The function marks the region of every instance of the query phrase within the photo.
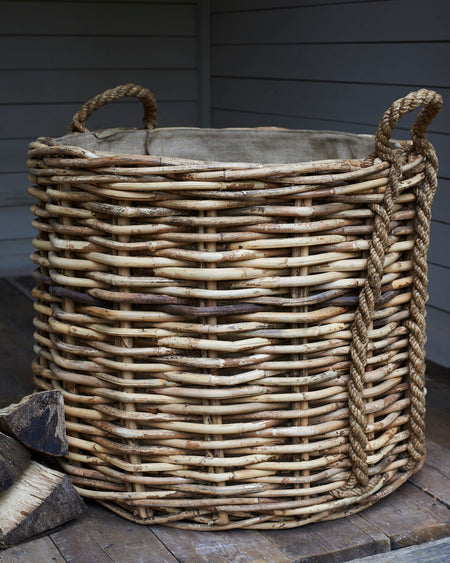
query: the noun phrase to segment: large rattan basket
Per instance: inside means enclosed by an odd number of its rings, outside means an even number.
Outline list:
[[[437,93],[420,89],[395,102],[384,115],[375,136],[274,129],[155,128],[156,106],[152,95],[142,87],[127,84],[106,92],[85,104],[61,139],[40,138],[30,145],[29,160],[37,237],[34,241],[36,332],[35,382],[39,389],[60,388],[64,395],[70,454],[60,463],[84,497],[94,498],[130,520],[202,530],[241,528],[288,528],[358,512],[394,490],[422,465],[424,457],[424,354],[430,207],[436,187],[437,159],[424,133],[443,102]],[[145,107],[144,129],[88,132],[84,122],[96,108],[122,96],[140,97]],[[403,115],[420,107],[409,141],[391,142],[391,132]]]

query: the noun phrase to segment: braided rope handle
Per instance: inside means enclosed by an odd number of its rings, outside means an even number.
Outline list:
[[[349,454],[352,465],[352,475],[344,488],[335,492],[335,496],[353,496],[374,487],[381,476],[369,478],[369,468],[367,462],[367,415],[363,396],[369,339],[367,335],[372,323],[375,306],[381,294],[381,285],[385,255],[390,243],[391,219],[395,203],[399,194],[399,184],[402,177],[402,169],[398,152],[389,147],[392,132],[401,117],[422,106],[411,130],[413,145],[412,150],[425,157],[425,175],[424,184],[416,188],[417,211],[415,220],[416,238],[413,254],[413,281],[411,301],[411,315],[408,323],[409,337],[410,411],[410,440],[408,446],[409,459],[405,469],[414,469],[424,457],[424,431],[425,391],[424,386],[425,304],[427,300],[427,268],[426,257],[428,249],[432,199],[437,185],[437,158],[433,147],[426,138],[427,128],[442,107],[442,97],[435,92],[422,89],[394,102],[384,114],[378,128],[375,140],[377,156],[390,163],[389,181],[382,204],[373,204],[369,207],[375,214],[374,231],[370,243],[367,264],[367,276],[359,297],[359,302],[351,329],[352,337],[350,348],[351,361],[348,395],[350,431],[349,438]]]
[[[437,93],[431,90],[423,89],[411,93],[404,97],[394,102],[385,112],[379,124],[375,138],[376,152],[381,159],[392,162],[394,152],[389,145],[393,130],[401,118],[410,112],[422,107],[410,131],[413,144],[413,149],[420,154],[424,147],[429,144],[426,138],[426,131],[433,120],[440,111],[443,103],[442,97]]]
[[[90,131],[86,126],[87,119],[99,108],[124,97],[136,97],[141,101],[144,107],[144,115],[143,120],[144,128],[148,129],[152,129],[156,127],[157,117],[157,105],[153,94],[147,89],[141,86],[132,83],[124,85],[120,85],[114,88],[107,90],[84,103],[80,110],[74,116],[67,130],[67,134],[78,132],[86,133]]]

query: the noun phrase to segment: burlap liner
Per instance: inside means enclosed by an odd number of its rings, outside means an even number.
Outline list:
[[[109,129],[97,132],[67,135],[54,140],[58,143],[77,146],[96,152],[105,152],[117,154],[153,155],[205,161],[285,164],[332,159],[362,159],[374,152],[374,136],[338,132],[322,131],[245,128],[211,129],[189,128],[164,128],[149,130]],[[392,148],[399,148],[398,143],[393,143]]]

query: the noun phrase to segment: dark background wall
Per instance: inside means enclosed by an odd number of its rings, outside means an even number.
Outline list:
[[[198,1],[167,1],[161,2],[139,1],[42,1],[0,1],[0,50],[1,54],[0,125],[0,275],[30,270],[31,239],[34,235],[29,208],[32,199],[27,194],[26,152],[29,142],[39,136],[60,136],[64,134],[72,116],[86,100],[115,85],[132,82],[144,85],[153,91],[158,100],[159,126],[199,125],[201,121],[202,95],[202,81],[209,80],[209,74],[203,78],[200,38],[201,14]],[[140,103],[129,98],[122,103],[101,108],[88,122],[91,129],[119,126],[142,126],[142,112]]]
[[[185,0],[0,1],[1,88],[0,93],[0,276],[32,271],[29,259],[33,234],[29,206],[32,201],[27,194],[26,147],[36,136],[62,136],[71,117],[85,100],[110,87],[127,82],[140,83],[155,92],[159,110],[159,126],[249,126],[272,125],[296,128],[326,129],[373,134],[384,110],[396,99],[419,87],[434,88],[444,96],[445,107],[432,126],[429,136],[440,155],[440,183],[433,209],[432,240],[429,257],[430,297],[428,308],[428,358],[450,366],[449,326],[450,306],[447,294],[450,283],[450,260],[447,246],[450,239],[450,127],[449,28],[450,2],[444,0]],[[102,109],[88,122],[91,129],[114,126],[140,126],[140,103],[129,100]],[[399,123],[396,138],[407,138],[412,119],[406,118]]]

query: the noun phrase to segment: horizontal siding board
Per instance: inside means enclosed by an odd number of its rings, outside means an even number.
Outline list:
[[[36,232],[31,223],[34,217],[31,213],[29,205],[25,206],[0,208],[0,239],[12,239],[31,238],[35,236]]]
[[[369,83],[415,85],[418,81],[431,87],[446,87],[448,83],[447,69],[450,58],[450,43],[440,43],[362,44],[357,46],[348,44],[332,45],[216,45],[212,50],[213,72],[215,76],[294,80],[351,82],[355,81]]]
[[[22,139],[27,138],[31,140],[39,136],[63,136],[73,116],[80,109],[82,102],[73,104],[41,104],[19,105],[6,105],[0,106],[0,139]],[[127,97],[126,101],[114,103],[99,109],[90,117],[87,123],[88,128],[93,130],[102,128],[117,127],[142,127],[143,108],[140,102]],[[163,127],[172,126],[195,126],[198,122],[198,103],[194,101],[178,101],[158,103],[157,99],[158,125]]]
[[[30,256],[33,251],[33,248],[31,242],[31,238],[26,239],[6,240],[0,240],[0,277],[19,275],[29,275],[36,269],[36,265],[31,262]]]
[[[439,221],[445,223],[450,223],[450,179],[444,178],[438,178],[438,187],[435,195],[434,200],[432,207],[432,216],[435,221]],[[445,158],[442,154],[442,158]]]
[[[445,312],[427,305],[427,315],[426,319],[427,325],[427,333],[426,354],[427,358],[438,364],[448,368],[450,365],[450,313]]]
[[[212,79],[213,101],[213,109],[224,109],[262,113],[268,112],[283,115],[299,116],[329,120],[334,120],[371,125],[376,128],[384,112],[395,100],[404,96],[413,89],[400,86],[374,84],[310,82],[239,78],[216,78]],[[450,104],[445,104],[441,112],[430,127],[430,131],[450,131]],[[409,128],[415,118],[412,114],[403,118],[399,125]],[[449,99],[450,89],[438,89],[445,99]],[[371,132],[376,133],[374,128]]]
[[[103,34],[108,35],[173,35],[196,35],[196,2],[189,5],[165,5],[161,2],[136,5],[132,2],[100,3],[86,1],[60,2],[23,2],[7,1],[1,3],[2,16],[0,20],[0,34],[41,35],[51,34],[64,36],[73,34],[86,36]]]
[[[21,139],[19,140],[0,140],[0,169],[3,173],[0,177],[0,181],[2,181],[3,176],[18,172],[25,173],[27,170],[26,166],[28,147],[30,140],[26,139]]]
[[[12,174],[0,174],[0,199],[2,207],[8,207],[29,206],[36,202],[34,198],[28,194],[28,187],[30,184],[27,172],[22,173]]]
[[[134,3],[140,3],[156,5],[161,4],[170,4],[175,5],[180,4],[191,5],[195,4],[195,0],[130,0]],[[128,1],[126,0],[90,0],[89,2],[90,4],[113,3],[123,3]],[[47,5],[53,3],[73,3],[74,0],[46,0],[45,2]],[[24,4],[28,4],[31,2],[40,2],[43,0],[14,0],[17,4],[21,3]],[[362,1],[360,0],[345,0],[348,1]],[[0,1],[4,2],[6,0],[0,0]],[[382,1],[380,0],[373,0],[376,1]],[[332,1],[337,1],[335,0],[329,0]],[[88,0],[84,0],[85,2]]]
[[[212,35],[214,44],[258,43],[262,44],[312,42],[371,42],[394,41],[444,41],[448,39],[448,26],[449,4],[447,0],[429,0],[425,2],[414,2],[413,8],[410,0],[387,0],[383,2],[369,2],[329,4],[324,2],[310,3],[305,6],[296,8],[249,11],[212,14]]]
[[[431,231],[430,246],[428,256],[429,262],[438,265],[450,268],[450,254],[448,248],[448,241],[450,241],[450,224],[446,223],[440,223],[432,220],[431,225]]]
[[[0,64],[0,69],[81,69],[85,68],[106,69],[128,68],[143,69],[174,68],[172,69],[195,68],[197,64],[196,57],[197,41],[195,37],[108,37],[82,36],[70,37],[50,36],[34,37],[0,36],[0,51],[3,55]]]
[[[444,311],[450,312],[450,301],[449,297],[450,279],[450,269],[433,264],[429,264],[428,269],[428,273],[429,283],[428,287],[429,295],[429,305]]]
[[[212,0],[211,5],[212,13],[229,12],[233,12],[252,11],[266,9],[274,9],[298,7],[307,5],[311,5],[314,0],[258,0],[257,4],[255,0]],[[326,0],[326,4],[338,3],[342,4],[343,0]],[[359,2],[362,0],[344,0],[346,3]],[[385,0],[371,0],[374,2],[380,2]]]
[[[35,103],[66,103],[84,101],[102,92],[119,84],[124,84],[132,82],[151,88],[157,99],[166,101],[175,100],[196,100],[198,95],[197,70],[170,70],[112,69],[52,70],[10,70],[2,71],[2,79],[9,87],[0,89],[0,104]]]
[[[221,108],[215,108],[212,113],[214,127],[253,127],[266,126],[283,127],[295,129],[327,130],[330,131],[344,131],[354,133],[359,133],[374,134],[375,130],[375,125],[362,124],[336,119],[316,118],[305,115],[282,114],[282,108],[277,108],[280,113],[276,113],[272,107],[265,111],[240,110]]]
[[[439,175],[444,178],[450,178],[450,161],[449,157],[450,153],[450,134],[430,133],[429,132],[428,137],[429,141],[433,144],[439,159]],[[449,209],[447,207],[447,213],[449,213]]]

